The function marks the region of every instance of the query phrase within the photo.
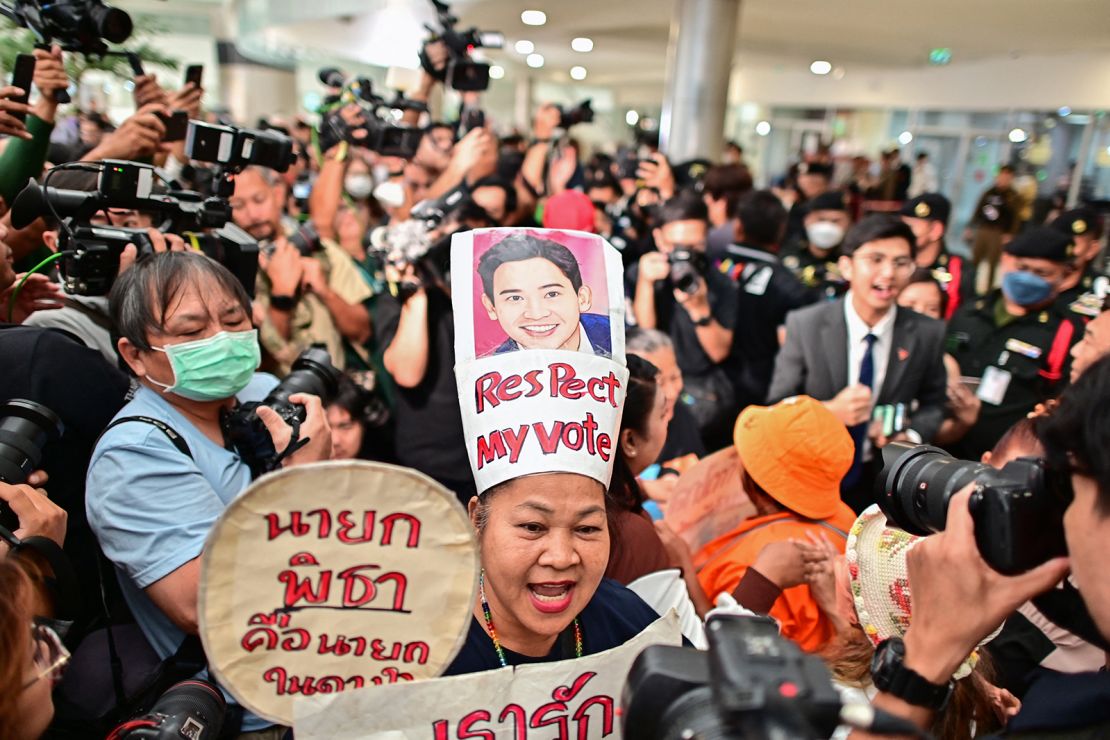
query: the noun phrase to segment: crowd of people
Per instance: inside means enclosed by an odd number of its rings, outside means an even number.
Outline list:
[[[1110,323],[1102,264],[1105,215],[1090,207],[1060,208],[1039,224],[1024,218],[1008,164],[982,196],[959,247],[948,231],[954,215],[924,154],[911,170],[897,150],[883,153],[880,174],[832,160],[827,147],[806,155],[769,190],[756,190],[741,148],[730,143],[721,162],[672,162],[648,140],[587,153],[563,126],[558,105],[539,105],[530,131],[507,133],[404,114],[421,132],[411,157],[381,154],[349,137],[332,143],[304,120],[272,116],[261,124],[292,139],[293,163],[281,172],[252,163],[233,175],[229,220],[259,246],[249,283],[143,206],[105,206],[81,224],[131,229],[132,243],[108,257],[113,273],[103,292],[82,290],[65,278],[80,234],[72,218],[12,208],[30,178],[51,188],[91,193],[100,187],[96,163],[120,159],[156,165],[168,183],[154,192],[212,191],[221,174],[163,137],[172,110],[209,122],[198,85],[167,91],[150,75],[134,80],[135,112],[117,126],[89,111],[67,132],[53,93],[68,86],[60,49],[37,49],[33,103],[21,103],[12,87],[0,90],[0,309],[0,398],[32,400],[58,416],[60,432],[29,477],[0,482],[0,594],[0,739],[90,736],[117,719],[131,679],[197,652],[200,555],[214,522],[257,473],[228,438],[228,418],[240,405],[264,400],[310,347],[323,348],[342,375],[332,398],[293,394],[304,418],[294,423],[263,404],[256,412],[281,467],[338,459],[377,460],[417,469],[453,492],[474,522],[484,564],[480,603],[451,675],[599,652],[629,640],[658,615],[626,586],[648,574],[677,567],[693,609],[704,619],[724,593],[745,609],[776,618],[784,637],[824,659],[840,686],[937,736],[1098,736],[1110,729],[1106,642],[1110,637],[1110,583],[1101,568],[1110,552]],[[480,491],[471,474],[457,389],[449,248],[452,233],[491,227],[568,229],[597,233],[619,250],[623,262],[629,380],[610,484],[567,472],[532,474]],[[968,486],[951,497],[941,534],[907,534],[879,510],[885,453],[928,444],[999,469],[1011,460],[1035,457],[1057,475],[1062,521],[1035,524],[1064,531],[1067,555],[1005,576],[984,561],[982,542],[1000,534],[974,528]],[[696,550],[670,526],[667,509],[692,468],[725,450],[752,512]],[[564,319],[554,301],[522,301],[509,315],[495,294],[493,264],[483,300],[493,320],[518,323],[509,345],[610,351],[582,311],[573,337],[543,343]],[[1046,617],[1031,600],[1064,582],[1079,590],[1065,627]],[[280,738],[289,731],[244,711],[229,737]],[[428,73],[411,98],[426,102],[438,81]],[[1025,528],[1012,546],[1033,548],[1042,532]],[[522,501],[540,511],[521,524]],[[834,183],[834,163],[853,171]]]

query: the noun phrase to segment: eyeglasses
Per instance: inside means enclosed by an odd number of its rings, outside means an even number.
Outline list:
[[[856,254],[854,257],[872,270],[878,271],[888,264],[892,264],[893,268],[896,272],[911,272],[915,265],[914,260],[910,257],[899,257],[891,259],[880,253],[870,252],[872,253]]]
[[[55,630],[44,624],[35,624],[31,625],[31,635],[33,646],[33,663],[38,672],[34,677],[23,685],[24,691],[43,678],[49,678],[53,683],[61,678],[61,670],[68,662],[71,656],[68,650]]]

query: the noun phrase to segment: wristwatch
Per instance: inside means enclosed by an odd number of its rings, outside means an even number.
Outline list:
[[[289,295],[271,295],[270,300],[271,307],[281,311],[292,311],[296,305],[296,300],[295,296]]]
[[[872,659],[871,668],[872,680],[876,688],[883,692],[888,693],[910,704],[936,711],[944,710],[953,692],[954,682],[950,680],[945,684],[934,684],[904,665],[906,650],[903,640],[897,637],[891,637],[879,644]]]

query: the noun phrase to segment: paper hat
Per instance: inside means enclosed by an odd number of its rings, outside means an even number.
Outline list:
[[[607,487],[611,476],[628,378],[624,347],[624,304],[622,264],[619,253],[599,236],[579,231],[499,228],[457,233],[451,241],[451,279],[455,329],[456,377],[468,456],[479,493],[502,482],[525,475],[549,472],[571,472],[594,478]]]

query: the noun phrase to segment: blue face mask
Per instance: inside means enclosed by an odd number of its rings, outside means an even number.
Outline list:
[[[1004,294],[1008,299],[1021,306],[1033,306],[1048,301],[1052,296],[1053,285],[1043,278],[1032,273],[1021,271],[1014,271],[1006,274],[1003,278],[1001,287]]]

